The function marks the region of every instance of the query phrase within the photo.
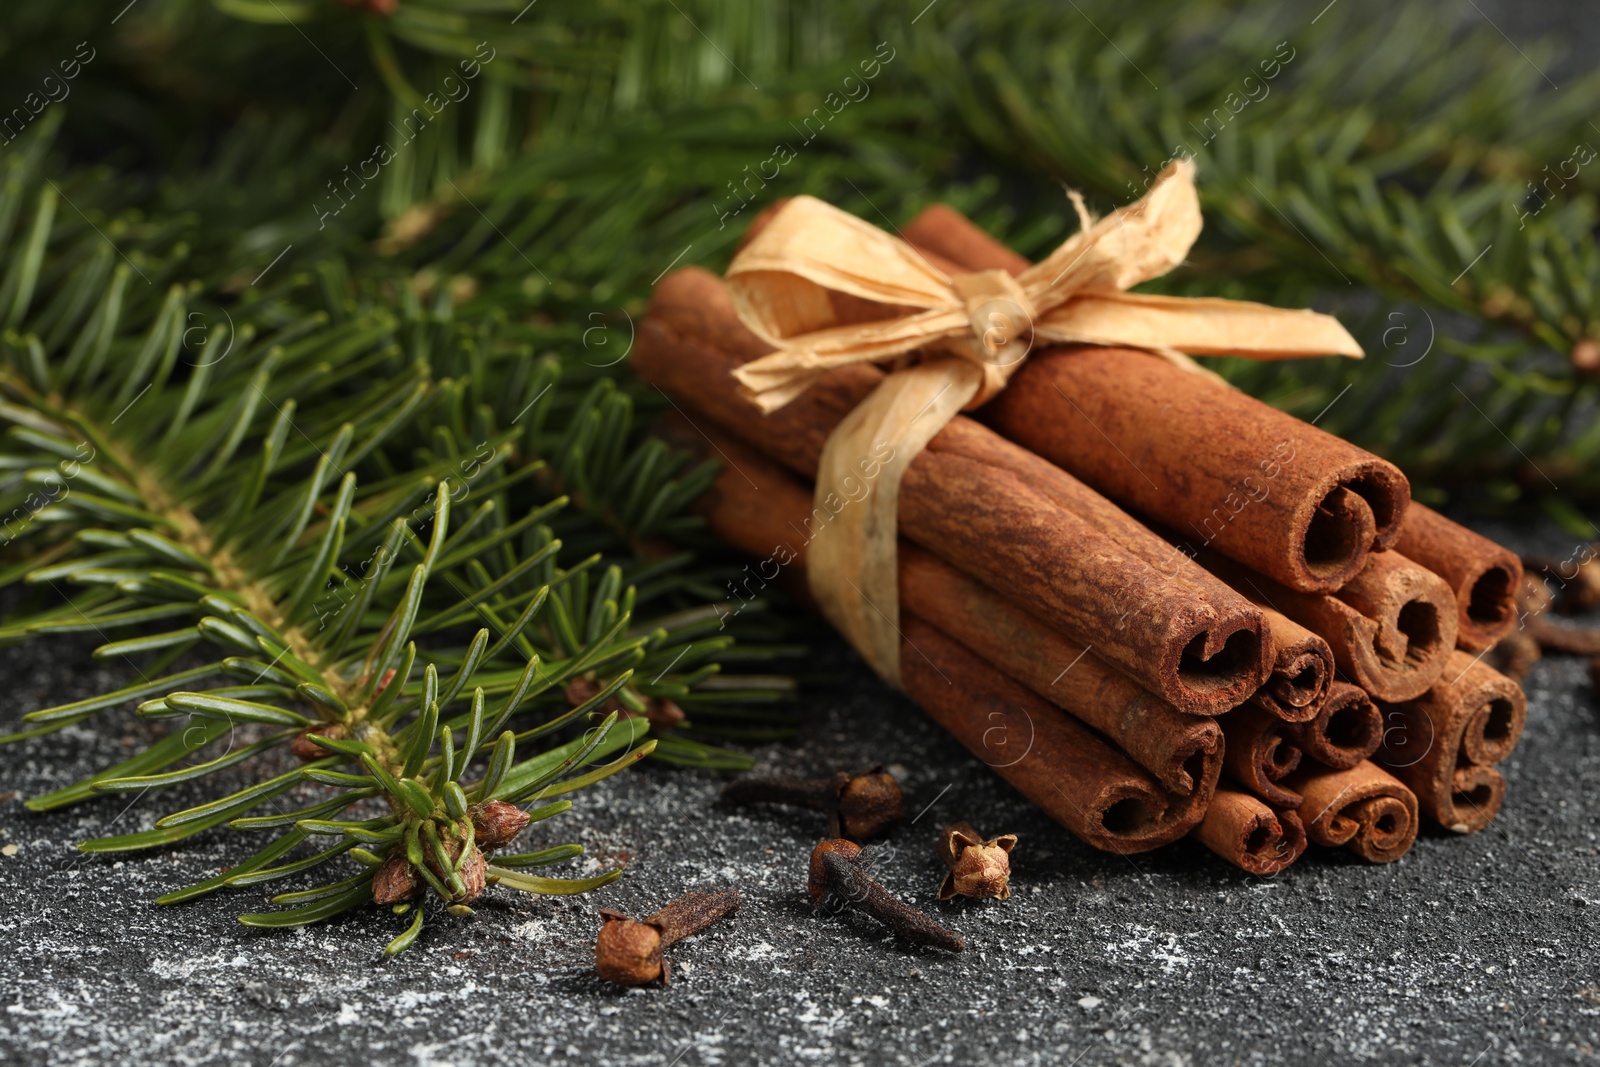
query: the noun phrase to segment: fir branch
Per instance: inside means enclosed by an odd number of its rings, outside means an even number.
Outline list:
[[[289,831],[242,868],[165,898],[175,901],[229,885],[306,871],[347,853],[378,860],[351,879],[275,898],[290,910],[244,917],[256,925],[291,925],[336,915],[373,897],[400,902],[426,887],[459,912],[484,888],[484,813],[505,798],[527,806],[599,781],[655,751],[643,713],[658,692],[684,698],[716,668],[704,661],[728,643],[705,644],[674,624],[634,626],[635,596],[615,564],[590,583],[597,556],[564,570],[555,563],[562,546],[547,524],[565,502],[528,506],[517,490],[537,483],[540,462],[517,454],[516,431],[496,431],[490,411],[474,422],[482,444],[467,450],[458,400],[485,383],[435,381],[422,359],[403,355],[405,317],[369,304],[275,329],[239,310],[227,359],[182,365],[182,330],[192,290],[178,286],[126,318],[118,277],[80,267],[79,328],[46,343],[23,298],[0,377],[9,442],[0,461],[12,499],[22,493],[12,551],[29,553],[8,574],[60,596],[7,621],[10,639],[91,631],[106,639],[96,654],[140,660],[141,685],[28,715],[12,741],[77,722],[133,699],[143,717],[185,717],[193,726],[78,784],[29,802],[41,810],[112,792],[193,783],[285,746],[310,763],[161,819],[152,829],[84,842],[86,851],[122,851],[171,844],[216,825]],[[46,199],[28,240],[6,252],[19,294],[75,256],[73,233],[58,233]],[[515,747],[597,714],[605,717],[583,737],[531,758],[514,758]],[[743,767],[745,758],[675,738],[672,758],[709,767]],[[260,817],[255,810],[314,781],[325,796],[300,812]],[[333,833],[342,843],[315,856],[267,869],[307,833]],[[476,756],[492,756],[501,784],[490,790],[461,781]],[[241,749],[207,753],[213,743],[255,723],[274,729]],[[574,700],[562,690],[576,677],[610,677],[594,697]],[[468,482],[481,502],[465,519],[450,519],[452,500]],[[336,816],[380,799],[391,813],[344,824]],[[562,893],[604,884],[602,880],[514,882]],[[397,468],[394,451],[421,436],[432,445]],[[212,662],[167,673],[183,653],[210,650]],[[379,393],[361,390],[373,373],[388,379]],[[628,686],[637,668],[651,671],[647,686]],[[465,647],[460,634],[485,622]]]

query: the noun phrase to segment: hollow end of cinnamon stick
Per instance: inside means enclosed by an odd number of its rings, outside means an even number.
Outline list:
[[[1315,492],[1307,495],[1314,504],[1300,514],[1290,530],[1291,565],[1302,572],[1291,586],[1309,591],[1335,591],[1363,567],[1368,552],[1385,550],[1396,539],[1409,498],[1409,485],[1396,467],[1375,458],[1348,464],[1323,476],[1325,490],[1318,499]]]
[[[1276,808],[1293,808],[1300,804],[1302,796],[1281,783],[1302,763],[1302,753],[1294,740],[1287,723],[1258,707],[1247,705],[1219,719],[1225,736],[1224,768],[1233,781]]]
[[[1395,549],[1442,577],[1454,590],[1458,606],[1457,647],[1476,653],[1491,647],[1510,632],[1517,620],[1517,594],[1522,584],[1523,566],[1516,554],[1413,500],[1408,509]]]
[[[1314,651],[1305,650],[1291,656],[1280,658],[1281,667],[1276,667],[1265,689],[1270,690],[1274,708],[1291,709],[1296,716],[1303,715],[1308,708],[1315,712],[1314,701],[1327,690],[1330,672],[1326,661]]]
[[[1463,750],[1473,762],[1485,764],[1498,763],[1510,754],[1520,736],[1526,717],[1526,699],[1518,685],[1515,694],[1508,692],[1489,696],[1469,721],[1463,737]],[[1506,679],[1513,687],[1517,684]]]
[[[1417,699],[1382,706],[1387,729],[1375,759],[1416,793],[1423,812],[1436,824],[1458,833],[1474,832],[1487,826],[1501,807],[1505,790],[1504,777],[1490,765],[1507,757],[1519,741],[1526,718],[1526,696],[1516,682],[1459,649],[1454,653],[1440,682]]]
[[[1165,762],[1146,767],[1158,777],[1168,790],[1179,796],[1188,796],[1196,792],[1212,790],[1220,775],[1223,745],[1221,731],[1212,724],[1201,721],[1195,724],[1196,728],[1171,744],[1169,756]]]
[[[1291,732],[1298,747],[1315,761],[1330,768],[1347,769],[1372,756],[1379,748],[1383,735],[1383,721],[1380,711],[1367,693],[1359,687],[1342,681],[1335,681],[1330,688],[1328,697],[1316,716],[1308,722],[1294,724]]]
[[[1257,687],[1265,671],[1267,647],[1263,640],[1259,620],[1244,612],[1236,612],[1196,624],[1189,639],[1164,663],[1160,674],[1165,683],[1163,695],[1190,714],[1215,714],[1237,705]]]
[[[1477,832],[1487,827],[1498,814],[1503,804],[1506,788],[1504,777],[1496,768],[1489,766],[1470,766],[1457,769],[1453,776],[1447,803],[1438,806],[1436,820],[1441,827],[1452,832],[1464,834]]]
[[[1328,644],[1322,637],[1274,609],[1261,600],[1258,591],[1252,598],[1262,611],[1265,628],[1273,649],[1272,670],[1266,681],[1250,698],[1250,703],[1287,722],[1304,722],[1316,717],[1327,699],[1334,673],[1334,655]]]
[[[1441,682],[1424,699],[1453,702],[1463,723],[1460,730],[1461,750],[1456,763],[1494,764],[1508,757],[1519,741],[1526,722],[1527,695],[1519,684],[1475,657],[1458,650],[1451,658]]]
[[[1417,796],[1404,783],[1369,760],[1343,771],[1315,768],[1292,775],[1287,784],[1305,797],[1298,811],[1310,841],[1330,847],[1345,847],[1368,862],[1385,863],[1399,859],[1414,844],[1419,827]]]
[[[1486,566],[1468,575],[1457,589],[1460,612],[1457,645],[1469,651],[1482,651],[1491,647],[1510,632],[1516,622],[1515,592],[1520,583],[1520,566],[1500,561]],[[1508,553],[1506,557],[1514,561],[1515,557]]]
[[[1219,789],[1205,817],[1191,834],[1213,852],[1247,872],[1263,876],[1277,873],[1294,863],[1305,852],[1307,837],[1303,823],[1295,810],[1277,810],[1255,797],[1234,789]]]
[[[1345,846],[1362,858],[1373,863],[1391,862],[1404,854],[1414,844],[1418,830],[1418,825],[1414,799],[1399,795],[1387,794],[1366,799],[1351,805],[1340,816],[1357,824],[1358,830]]]
[[[1371,554],[1363,571],[1338,591],[1337,599],[1355,610],[1362,619],[1353,619],[1343,635],[1343,657],[1339,640],[1331,640],[1340,667],[1378,700],[1409,700],[1423,693],[1438,680],[1456,647],[1457,607],[1454,593],[1443,579],[1395,551]]]

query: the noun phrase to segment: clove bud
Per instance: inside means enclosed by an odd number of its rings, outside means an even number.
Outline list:
[[[722,799],[735,804],[774,803],[825,811],[830,815],[830,836],[837,838],[866,839],[882,835],[903,820],[902,794],[896,779],[878,764],[856,775],[839,772],[828,778],[805,778],[792,776],[748,777],[729,783],[722,791]]]
[[[603,921],[596,943],[596,971],[602,979],[622,985],[642,985],[658,980],[670,985],[670,962],[663,957],[662,951],[677,941],[699,932],[737,911],[742,902],[738,891],[731,889],[712,893],[688,893],[640,922],[607,908],[600,911]]]
[[[851,841],[836,839],[821,842],[813,851],[809,869],[808,892],[815,905],[820,906],[828,899],[836,899],[846,906],[853,907],[871,916],[908,941],[956,952],[964,950],[964,940],[961,935],[943,927],[924,914],[895,898],[867,873],[862,849]]]
[[[1009,855],[1018,840],[1015,834],[1008,834],[986,840],[971,824],[963,821],[944,828],[936,848],[939,857],[949,869],[938,894],[940,900],[950,900],[957,896],[1005,900],[1009,897]]]

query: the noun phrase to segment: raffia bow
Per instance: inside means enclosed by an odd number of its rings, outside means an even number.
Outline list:
[[[934,349],[964,359],[983,374],[972,407],[992,397],[1019,366],[1026,339],[1142,348],[1160,354],[1235,355],[1262,360],[1338,355],[1360,358],[1363,350],[1332,316],[1233,300],[1136,294],[1125,290],[1165,274],[1183,261],[1202,227],[1192,161],[1180,160],[1165,167],[1144,198],[1094,222],[1073,195],[1084,228],[1016,279],[998,270],[951,278],[905,242],[814,197],[792,199],[735,258],[726,275],[741,320],[778,351],[740,368],[735,375],[753,401],[766,412],[787,404],[827,371],[843,365],[888,359],[918,349]],[[830,291],[915,310],[911,315],[843,326],[836,325]]]
[[[1130,293],[1130,287],[1163,275],[1183,261],[1202,227],[1192,160],[1179,160],[1165,168],[1143,198],[1096,222],[1072,193],[1083,229],[1017,278],[995,269],[951,278],[909,244],[817,199],[799,196],[786,204],[734,259],[725,277],[744,324],[777,350],[734,372],[747,396],[766,413],[788,404],[829,371],[848,364],[895,360],[899,367],[838,426],[824,448],[816,484],[817,504],[835,519],[811,545],[808,572],[813,593],[831,621],[887,680],[899,685],[898,566],[895,549],[898,488],[905,469],[932,437],[962,409],[978,406],[1000,391],[1038,342],[1069,342],[1143,349],[1207,375],[1188,355],[1228,354],[1263,360],[1339,355],[1360,358],[1363,352],[1343,326],[1331,316],[1240,301]],[[876,320],[839,326],[832,293],[912,310]],[[863,457],[881,455],[887,444],[894,458],[875,469],[864,496],[845,490],[864,475]],[[849,501],[835,511],[829,501]]]

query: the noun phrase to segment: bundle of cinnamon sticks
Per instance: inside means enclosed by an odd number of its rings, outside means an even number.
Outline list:
[[[1506,783],[1495,767],[1516,746],[1526,711],[1521,687],[1483,663],[1480,655],[1515,625],[1518,557],[1415,502],[1400,469],[1325,432],[1148,352],[1088,344],[1036,349],[995,399],[950,421],[906,467],[898,492],[899,683],[909,696],[984,762],[1075,835],[1101,849],[1132,854],[1191,836],[1239,867],[1263,875],[1291,865],[1312,842],[1387,863],[1409,850],[1423,818],[1454,832],[1481,830],[1501,807]],[[812,488],[828,437],[885,375],[862,363],[826,370],[792,402],[766,414],[742,396],[732,371],[773,350],[743,324],[722,278],[688,267],[660,281],[633,353],[633,368],[674,402],[657,431],[676,446],[723,464],[700,508],[714,533],[756,558],[731,593],[742,601],[777,583],[806,603],[809,551],[884,467],[887,455],[863,454],[847,479],[818,499]],[[932,206],[900,234],[947,276],[997,269],[1016,276],[1030,265],[952,209]],[[835,293],[824,312],[840,325],[895,317],[903,310]]]

